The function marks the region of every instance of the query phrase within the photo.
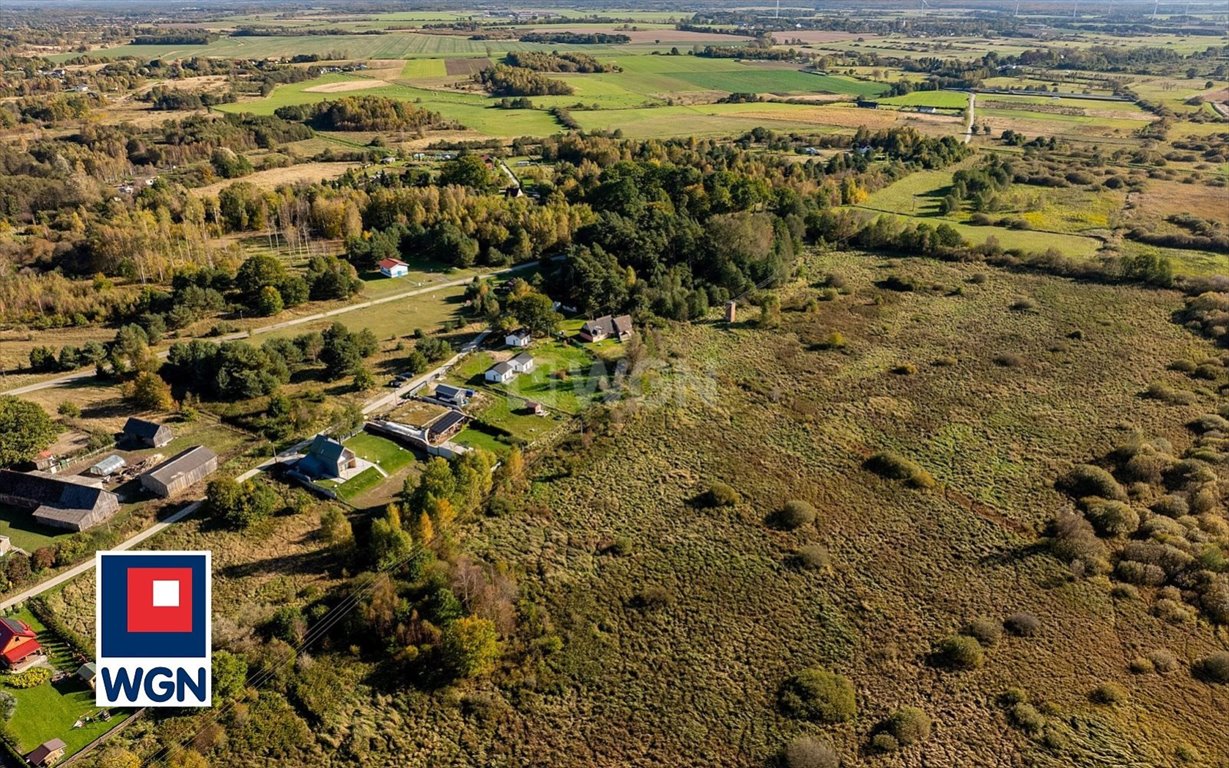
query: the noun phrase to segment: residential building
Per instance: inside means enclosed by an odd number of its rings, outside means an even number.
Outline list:
[[[622,315],[615,317],[607,315],[585,322],[579,333],[580,339],[590,342],[600,341],[609,338],[614,338],[620,341],[630,338],[633,333],[632,321],[629,315]]]
[[[174,436],[173,432],[169,426],[151,421],[130,416],[123,427],[122,438],[130,444],[151,448],[160,448],[171,442]]]
[[[216,471],[218,467],[217,455],[210,449],[198,445],[185,450],[140,476],[141,485],[154,494],[166,498],[177,495]]]
[[[468,417],[463,412],[450,410],[434,420],[426,426],[427,436],[427,441],[432,444],[437,444],[447,439],[462,429]]]
[[[509,362],[499,362],[494,365],[485,372],[485,380],[494,383],[506,383],[516,377],[517,372]]]
[[[390,278],[399,278],[408,274],[408,264],[396,259],[383,259],[378,263],[380,274]]]
[[[66,743],[57,737],[42,744],[26,756],[26,761],[36,768],[47,768],[55,764],[64,757],[67,747]]]
[[[315,436],[307,453],[297,464],[297,468],[305,474],[316,479],[341,477],[349,470],[357,468],[358,460],[354,452],[344,446],[341,442],[321,434]]]
[[[435,399],[445,404],[460,407],[467,405],[475,393],[474,390],[462,388],[451,385],[440,383],[435,386],[434,395]]]
[[[530,332],[526,329],[521,328],[510,332],[505,337],[505,345],[514,348],[525,348],[530,345],[532,338]]]
[[[0,622],[0,664],[10,669],[17,667],[37,657],[43,657],[42,648],[37,638],[37,634],[24,622],[13,618],[1,617]]]
[[[55,476],[38,472],[24,473],[0,469],[0,502],[33,510],[33,519],[43,525],[77,531],[86,530],[110,519],[119,509],[118,496],[101,488],[99,484],[76,476]]]
[[[512,358],[508,363],[517,374],[524,373],[529,373],[533,371],[535,366],[535,362],[533,357],[527,353],[521,353]]]

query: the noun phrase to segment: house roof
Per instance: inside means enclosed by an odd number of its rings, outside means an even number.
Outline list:
[[[82,665],[76,672],[77,676],[87,680],[92,679],[97,675],[97,669],[95,663],[91,662]]]
[[[450,429],[466,419],[466,415],[458,411],[453,410],[446,413],[427,426],[430,433],[441,433]]]
[[[606,315],[595,319],[587,321],[581,329],[593,336],[602,333],[608,335],[613,333],[613,321],[610,315]]]
[[[347,461],[354,458],[354,453],[338,441],[322,434],[317,434],[313,440],[308,452],[309,455],[329,464],[335,466],[343,461]]]
[[[35,472],[23,473],[5,469],[0,471],[0,493],[25,500],[26,504],[40,511],[46,508],[62,510],[93,510],[100,507],[118,507],[118,497],[100,487],[86,483],[78,478],[58,477]]]
[[[513,337],[522,338],[530,336],[530,331],[525,328],[519,328],[514,330],[510,331],[505,335],[508,337]]]
[[[620,335],[631,333],[633,329],[632,324],[632,318],[628,315],[621,315],[613,318],[612,323],[614,332]]]
[[[436,384],[435,391],[435,396],[451,399],[456,397],[456,396],[465,392],[462,388],[447,384],[441,384]]]
[[[145,439],[152,439],[156,437],[158,432],[165,427],[165,425],[131,416],[126,422],[123,428],[123,434],[134,437]]]
[[[33,639],[38,635],[24,622],[20,620],[4,617],[0,617],[0,645],[4,645],[14,637],[20,637]]]
[[[58,738],[54,738],[45,742],[27,755],[27,760],[31,763],[37,765],[41,764],[49,758],[52,754],[66,749],[67,746],[65,742]]]
[[[528,353],[520,353],[513,358],[510,362],[516,365],[523,365],[533,363],[533,357]]]
[[[383,269],[391,269],[398,266],[404,266],[408,267],[408,264],[399,260],[390,258],[382,260],[378,263],[378,266]]]
[[[199,445],[186,449],[145,474],[166,486],[168,484],[181,475],[194,471],[208,462],[216,459],[216,453],[204,446]]]
[[[487,372],[494,372],[500,375],[513,371],[513,369],[510,363],[506,362],[499,362],[492,366]]]

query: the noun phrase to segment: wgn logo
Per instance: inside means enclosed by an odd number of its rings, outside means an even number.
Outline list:
[[[98,552],[96,558],[98,581],[96,607],[97,668],[96,706],[187,707],[207,707],[211,705],[211,560],[210,552]]]

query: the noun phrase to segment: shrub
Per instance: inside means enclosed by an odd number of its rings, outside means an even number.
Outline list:
[[[943,639],[936,644],[933,657],[936,664],[954,670],[969,670],[979,668],[984,663],[984,655],[981,644],[974,638],[964,635],[953,635]]]
[[[783,761],[785,768],[840,768],[840,758],[831,745],[826,741],[813,737],[801,736],[790,742],[783,751]]]
[[[1024,312],[1034,310],[1036,307],[1036,303],[1031,299],[1027,297],[1021,297],[1016,299],[1010,304],[1010,308],[1015,311],[1019,311]]]
[[[1197,402],[1197,396],[1192,392],[1174,387],[1164,382],[1155,382],[1150,384],[1144,393],[1146,397],[1175,405],[1189,405]]]
[[[779,698],[780,706],[785,713],[796,718],[825,723],[835,723],[847,721],[856,714],[856,700],[853,686],[848,678],[819,667],[812,667],[802,671],[787,680],[781,690]]]
[[[994,363],[1002,367],[1008,367],[1015,368],[1024,365],[1024,358],[1018,354],[1012,353],[1002,353],[993,358]]]
[[[1106,705],[1116,705],[1128,701],[1129,695],[1125,688],[1118,684],[1110,682],[1099,685],[1090,694],[1090,699],[1095,703]]]
[[[1024,689],[1017,687],[1013,687],[1004,690],[998,697],[998,703],[1002,706],[1009,707],[1019,703],[1028,701],[1028,693]]]
[[[658,586],[649,586],[637,593],[631,600],[631,606],[644,610],[657,610],[669,606],[673,601],[673,597],[665,588]]]
[[[737,505],[741,500],[741,496],[734,488],[727,484],[719,481],[711,483],[705,495],[705,499],[709,507],[727,507]]]
[[[1139,675],[1150,674],[1155,672],[1155,667],[1149,658],[1143,657],[1136,657],[1129,662],[1128,668],[1131,673]]]
[[[1178,518],[1189,514],[1189,505],[1185,497],[1179,494],[1167,494],[1154,501],[1150,508],[1151,512],[1171,518]]]
[[[1040,628],[1040,620],[1035,616],[1028,613],[1017,613],[1009,616],[1004,620],[1004,628],[1012,635],[1023,637],[1030,637],[1037,634]]]
[[[774,521],[777,526],[786,530],[793,530],[805,525],[813,523],[818,515],[814,506],[808,502],[801,500],[789,500],[774,516]]]
[[[952,356],[942,356],[933,360],[932,365],[938,367],[948,367],[956,365],[959,362],[957,357]]]
[[[5,684],[13,688],[20,689],[28,689],[36,687],[49,681],[52,676],[52,670],[48,667],[36,667],[23,672],[6,678]]]
[[[831,331],[824,339],[817,343],[817,347],[821,349],[843,349],[846,345],[846,339],[840,331]]]
[[[911,486],[918,488],[932,488],[935,484],[934,478],[925,470],[915,462],[891,451],[881,451],[873,455],[866,461],[864,466],[871,471],[883,477],[890,479],[906,480]]]
[[[962,633],[976,639],[982,646],[987,647],[991,646],[998,642],[1001,636],[1002,628],[998,621],[990,617],[983,616],[972,619],[965,627]]]
[[[1229,684],[1229,652],[1218,652],[1197,661],[1192,668],[1196,677],[1206,682],[1216,684]]]
[[[1130,506],[1123,502],[1098,498],[1086,498],[1080,501],[1085,508],[1086,517],[1090,521],[1100,534],[1107,536],[1127,536],[1134,532],[1140,524],[1139,516]]]
[[[1188,359],[1178,359],[1171,362],[1167,367],[1170,370],[1186,373],[1190,373],[1195,371],[1197,366],[1195,362]]]
[[[811,544],[800,547],[794,554],[793,561],[797,567],[807,570],[826,570],[830,564],[830,556],[827,548],[821,544]]]
[[[1008,712],[1008,720],[1015,727],[1031,735],[1035,735],[1041,732],[1045,725],[1045,718],[1034,706],[1026,702],[1020,702],[1011,706]]]
[[[892,373],[898,375],[911,375],[916,374],[918,369],[916,365],[910,362],[906,362],[895,366],[891,370]]]
[[[1059,490],[1075,498],[1094,497],[1120,501],[1127,501],[1127,495],[1121,486],[1107,470],[1090,464],[1081,464],[1075,466],[1059,479],[1056,486]]]
[[[900,745],[895,738],[890,734],[881,732],[873,736],[871,740],[871,749],[876,752],[885,753],[889,753],[897,751]]]
[[[925,740],[930,737],[932,723],[930,718],[922,709],[915,707],[907,706],[899,709],[890,716],[882,725],[882,731],[891,734],[900,746],[908,746]]]
[[[1159,674],[1165,674],[1175,670],[1179,667],[1179,662],[1176,656],[1167,650],[1163,649],[1158,649],[1149,653],[1147,658],[1155,670]]]

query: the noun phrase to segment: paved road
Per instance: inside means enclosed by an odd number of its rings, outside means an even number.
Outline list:
[[[538,262],[530,262],[495,272],[480,274],[434,284],[309,315],[278,322],[241,332],[205,339],[217,343],[247,338],[280,330],[411,297],[427,294],[447,288],[466,285],[476,277],[483,279],[514,273],[535,267]],[[95,372],[89,370],[68,374],[0,392],[7,395],[20,395],[49,388],[65,386],[95,378]],[[164,359],[169,354],[165,350],[157,353],[157,358]]]

